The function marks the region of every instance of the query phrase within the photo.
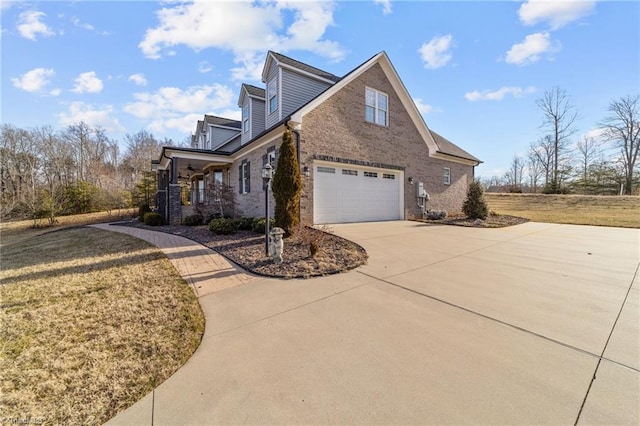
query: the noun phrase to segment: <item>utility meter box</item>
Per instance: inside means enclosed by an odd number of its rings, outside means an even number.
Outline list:
[[[420,198],[425,198],[428,196],[424,188],[424,186],[423,182],[418,182],[417,189],[417,197]]]

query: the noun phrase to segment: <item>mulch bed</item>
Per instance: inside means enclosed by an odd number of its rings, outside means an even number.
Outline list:
[[[421,222],[439,224],[462,226],[466,227],[489,228],[498,228],[516,225],[528,222],[530,219],[515,216],[505,215],[491,214],[484,220],[474,219],[470,219],[463,216],[453,216],[440,220],[420,220]]]
[[[304,228],[295,235],[285,240],[282,264],[275,264],[265,253],[265,241],[264,234],[259,234],[253,231],[238,231],[234,234],[228,235],[217,235],[208,230],[207,225],[197,226],[161,226],[151,227],[135,221],[117,224],[132,226],[179,235],[197,242],[214,250],[246,270],[259,275],[282,278],[305,278],[339,273],[353,269],[366,263],[368,257],[366,251],[360,246],[350,241],[324,231],[312,228]],[[310,241],[314,241],[319,245],[319,250],[313,257],[310,253]]]

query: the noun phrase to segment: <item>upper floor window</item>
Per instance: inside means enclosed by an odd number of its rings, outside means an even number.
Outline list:
[[[243,107],[242,111],[243,131],[248,133],[249,129],[249,105],[247,105]]]
[[[443,182],[445,185],[449,185],[451,181],[451,173],[450,168],[445,167],[444,169],[443,176]]]
[[[366,97],[365,115],[366,121],[369,122],[384,126],[388,126],[388,95],[371,88],[366,88],[365,99]]]
[[[267,85],[267,96],[269,107],[268,111],[270,115],[278,109],[278,101],[277,90],[276,79],[275,77],[269,81]]]

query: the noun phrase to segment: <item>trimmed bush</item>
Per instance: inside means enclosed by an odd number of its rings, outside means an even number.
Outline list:
[[[207,224],[211,222],[211,220],[216,219],[224,218],[225,219],[230,219],[230,216],[226,215],[222,215],[222,214],[218,212],[213,212],[215,213],[210,213],[205,217],[204,222],[205,223]]]
[[[148,212],[144,214],[143,219],[144,223],[149,226],[158,226],[163,225],[163,220],[162,216],[158,213],[152,212]]]
[[[264,233],[265,231],[266,225],[265,227],[266,222],[264,218],[255,218],[253,222],[252,230],[257,233]],[[276,226],[274,218],[270,218],[270,227],[271,229]]]
[[[426,212],[426,218],[429,220],[441,220],[446,218],[447,216],[447,211],[445,210],[430,210]]]
[[[236,228],[233,219],[217,218],[218,219],[213,219],[209,222],[208,229],[215,234],[220,235],[227,235],[232,234],[236,232]]]
[[[147,204],[141,204],[139,207],[138,213],[138,217],[140,221],[144,221],[144,215],[152,211],[149,205]]]
[[[183,221],[183,225],[188,226],[197,226],[202,224],[204,220],[203,216],[199,214],[193,214],[195,215],[191,215],[184,217]]]
[[[280,147],[277,165],[274,178],[273,176],[272,187],[275,203],[275,220],[278,226],[282,228],[285,232],[285,237],[290,236],[298,226],[300,211],[300,196],[302,188],[302,183],[299,164],[297,158],[296,149],[293,142],[291,131],[287,128],[283,134],[282,143]]]
[[[468,218],[475,219],[480,219],[485,220],[489,212],[488,206],[484,197],[484,191],[480,183],[474,180],[469,185],[467,193],[467,197],[463,204],[463,212]]]
[[[255,219],[251,217],[241,217],[243,218],[236,219],[235,222],[236,229],[241,230],[252,230],[254,225]]]

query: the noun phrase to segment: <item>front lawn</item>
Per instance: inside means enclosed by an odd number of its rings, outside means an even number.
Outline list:
[[[122,234],[81,227],[34,235],[3,245],[0,259],[2,266],[0,273],[0,338],[2,342],[0,361],[0,414],[6,419],[40,421],[46,424],[101,424],[134,403],[165,380],[187,360],[199,345],[204,328],[204,318],[196,297],[165,256],[156,248],[143,241]]]

